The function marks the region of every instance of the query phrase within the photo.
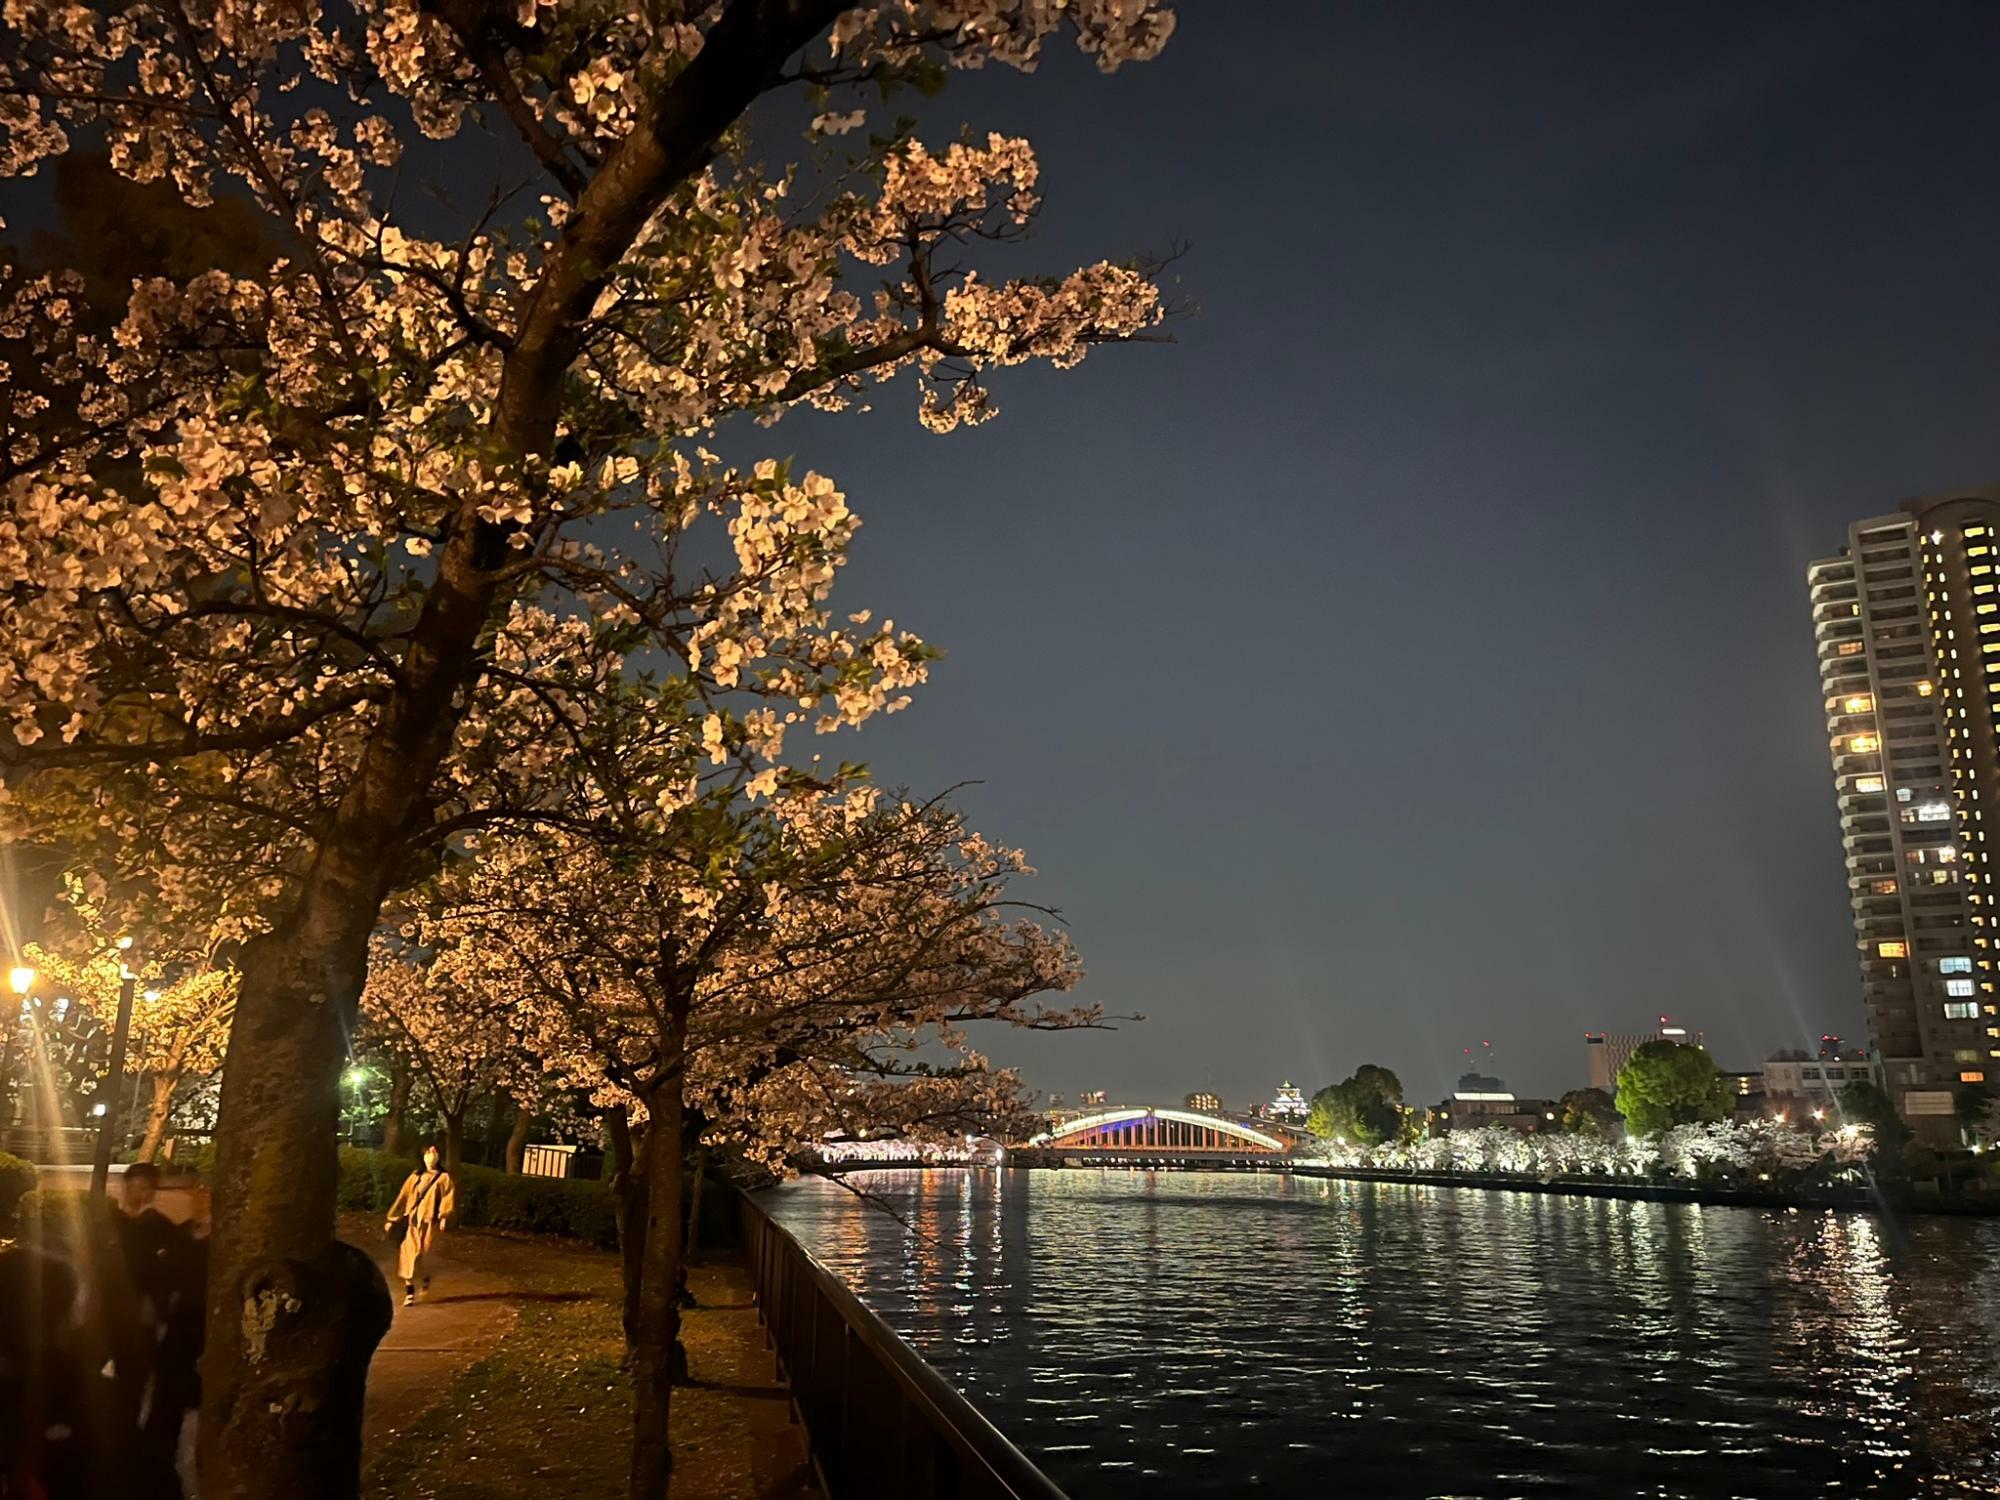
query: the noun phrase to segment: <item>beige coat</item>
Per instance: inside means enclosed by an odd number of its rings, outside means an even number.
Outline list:
[[[432,1173],[420,1167],[407,1178],[387,1216],[389,1223],[408,1216],[408,1227],[399,1248],[398,1273],[406,1282],[416,1279],[420,1273],[419,1259],[429,1253],[438,1237],[447,1227],[455,1207],[455,1188],[450,1174],[442,1170]]]

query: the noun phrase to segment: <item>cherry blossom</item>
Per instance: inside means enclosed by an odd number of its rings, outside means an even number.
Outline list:
[[[830,598],[862,509],[838,478],[775,459],[717,457],[724,426],[865,402],[883,379],[912,376],[919,419],[938,432],[992,416],[994,374],[1031,359],[1069,367],[1101,344],[1155,336],[1164,309],[1142,259],[1000,281],[976,264],[985,243],[1020,238],[1038,209],[1039,169],[1026,143],[1004,135],[957,143],[833,133],[882,91],[991,62],[1029,71],[1061,39],[1110,70],[1157,54],[1173,16],[1150,0],[731,1],[697,9],[562,0],[366,0],[352,7],[148,0],[98,6],[12,0],[0,49],[0,171],[24,176],[72,148],[101,146],[130,179],[172,185],[187,203],[252,203],[272,231],[267,267],[138,281],[109,333],[79,316],[75,270],[0,278],[0,336],[39,376],[0,412],[0,616],[12,648],[0,666],[1,833],[61,842],[114,889],[145,883],[171,911],[206,914],[207,944],[235,943],[242,983],[218,1135],[216,1271],[205,1387],[204,1492],[351,1494],[359,1443],[315,1337],[361,1289],[329,1232],[338,1080],[382,911],[479,838],[667,836],[722,800],[771,801],[811,770],[803,743],[903,708],[933,656],[915,633],[834,614]],[[492,184],[437,207],[396,188],[412,142],[489,132],[449,147]],[[665,1490],[664,1428],[640,1433],[634,1493]],[[628,722],[650,726],[639,777],[600,774]]]

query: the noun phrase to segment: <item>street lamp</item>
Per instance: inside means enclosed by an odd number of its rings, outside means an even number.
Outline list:
[[[348,1066],[343,1075],[343,1083],[354,1093],[348,1109],[348,1129],[350,1142],[357,1145],[361,1143],[362,1109],[366,1087],[372,1076],[365,1066],[358,1063]]]
[[[6,1013],[4,1039],[0,1039],[0,1132],[11,1127],[14,1113],[12,1101],[11,1082],[14,1042],[22,1017],[24,1005],[38,977],[36,968],[23,964],[12,967],[9,972],[9,987],[14,998]]]
[[[101,1119],[94,1157],[90,1193],[99,1202],[106,1196],[113,1134],[121,1114],[122,1083],[137,979],[135,971],[121,957],[119,1001],[113,1037],[105,1096],[94,1111]],[[116,948],[122,955],[132,947],[130,936],[117,939]]]

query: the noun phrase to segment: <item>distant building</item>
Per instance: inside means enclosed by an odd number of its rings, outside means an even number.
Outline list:
[[[1883,1085],[1905,1118],[1936,1140],[1950,1140],[1951,1092],[1961,1084],[2000,1079],[2000,960],[1994,952],[1990,857],[1981,828],[1984,808],[2000,803],[2000,613],[2000,487],[1958,491],[1904,503],[1899,512],[1857,521],[1839,555],[1811,562],[1808,577],[1830,753],[1870,1037]]]
[[[1883,1083],[1879,1061],[1860,1048],[1833,1055],[1814,1056],[1802,1050],[1782,1051],[1771,1056],[1762,1070],[1763,1091],[1771,1101],[1797,1098],[1823,1107],[1851,1082]]]
[[[1301,1091],[1287,1080],[1279,1087],[1269,1108],[1268,1117],[1274,1120],[1303,1123],[1308,1117],[1311,1110]]]
[[[1212,1092],[1198,1091],[1186,1095],[1184,1102],[1189,1110],[1211,1113],[1219,1112],[1223,1107],[1220,1096]]]
[[[1085,1091],[1079,1094],[1078,1101],[1079,1105],[1085,1107],[1094,1107],[1103,1106],[1107,1101],[1107,1094],[1104,1089]]]
[[[1765,1092],[1764,1071],[1760,1069],[1745,1071],[1719,1070],[1720,1075],[1735,1096],[1742,1097]]]
[[[1662,1015],[1655,1030],[1645,1032],[1600,1032],[1586,1033],[1589,1086],[1615,1096],[1618,1074],[1638,1047],[1657,1041],[1670,1041],[1686,1045],[1702,1046],[1705,1034],[1699,1031],[1692,1032]]]
[[[1521,1098],[1514,1095],[1500,1078],[1475,1072],[1462,1075],[1452,1096],[1431,1109],[1433,1129],[1438,1133],[1489,1126],[1502,1126],[1530,1134],[1555,1129],[1560,1117],[1554,1100]]]

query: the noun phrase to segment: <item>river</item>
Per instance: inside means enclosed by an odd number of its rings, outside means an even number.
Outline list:
[[[767,1195],[777,1216],[1077,1500],[1243,1496],[1673,1495],[1678,1496],[2000,1493],[2000,1222],[1655,1204],[1267,1175],[1074,1170],[874,1172],[852,1178],[905,1222],[826,1182],[799,1182]]]

